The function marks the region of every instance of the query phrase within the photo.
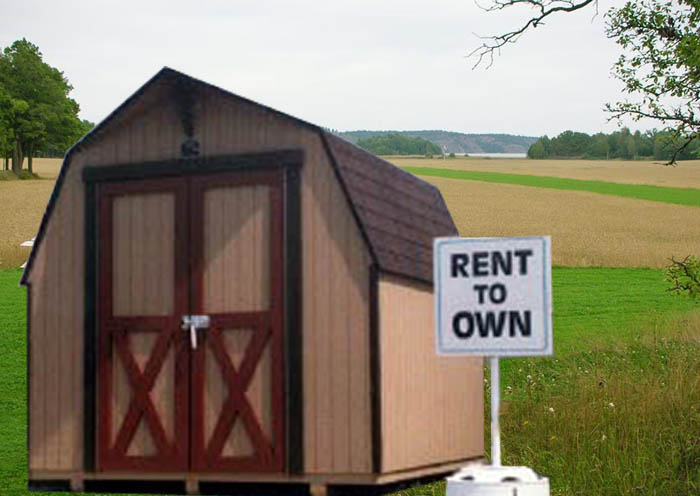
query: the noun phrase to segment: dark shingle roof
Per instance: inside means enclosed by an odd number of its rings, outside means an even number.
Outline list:
[[[344,140],[315,125],[232,93],[169,68],[164,68],[138,90],[68,151],[40,225],[39,230],[20,284],[26,284],[37,252],[61,189],[71,156],[85,143],[98,139],[102,131],[112,122],[118,119],[147,96],[150,89],[159,84],[202,86],[217,91],[225,97],[244,101],[269,111],[278,116],[318,132],[323,141],[356,220],[370,251],[374,262],[381,271],[432,283],[432,243],[434,237],[456,235],[457,231],[440,193],[436,187]]]
[[[435,237],[457,235],[457,230],[438,189],[434,186],[366,151],[336,136],[324,132],[333,159],[346,188],[350,202],[355,210],[380,270],[428,282],[432,281],[432,244]]]

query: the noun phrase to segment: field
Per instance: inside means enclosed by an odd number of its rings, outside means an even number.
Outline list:
[[[432,177],[422,177],[439,188],[462,236],[552,235],[553,264],[569,266],[648,267],[664,267],[671,256],[680,257],[697,252],[700,246],[700,208],[637,200],[577,191],[568,191]]]
[[[681,188],[700,188],[700,160],[678,162],[678,166],[666,166],[661,163],[648,161],[596,160],[543,160],[478,158],[432,159],[389,157],[389,161],[402,167],[433,168],[532,175],[628,184],[641,184]]]
[[[431,168],[404,167],[404,170],[423,177],[439,177],[463,180],[470,180],[503,184],[513,184],[541,188],[571,191],[582,191],[620,197],[653,201],[689,206],[700,207],[700,189],[690,188],[676,188],[648,185],[605,182],[521,174],[508,174],[504,173]]]
[[[475,180],[422,176],[440,189],[462,236],[504,236],[546,234],[552,235],[555,348],[555,358],[502,360],[502,430],[504,464],[528,466],[551,478],[552,495],[617,494],[684,495],[700,494],[700,303],[668,294],[662,271],[670,256],[700,255],[700,207],[674,204],[681,196],[698,194],[673,188],[700,188],[700,161],[686,162],[672,169],[648,162],[540,161],[477,159],[391,159],[403,166],[441,168],[501,174]],[[0,331],[5,339],[0,364],[3,373],[0,385],[0,490],[13,494],[26,494],[26,379],[25,304],[24,289],[17,287],[21,270],[0,270]],[[0,198],[6,207],[0,215],[0,269],[18,266],[27,257],[28,249],[14,246],[34,236],[54,182],[50,179],[34,181],[0,181]],[[401,496],[444,496],[444,482],[400,492]],[[41,177],[55,177],[59,160],[36,163]],[[660,194],[653,201],[630,198],[624,191]],[[585,188],[569,179],[604,183]],[[621,189],[620,185],[646,185],[662,188]],[[565,179],[542,187],[548,180],[537,176]],[[489,381],[484,396],[488,405]]]
[[[54,184],[61,163],[61,159],[34,159],[34,170],[42,178],[38,180],[22,180],[0,181],[0,203],[3,207],[0,217],[0,269],[15,268],[20,266],[27,258],[31,248],[18,246],[23,242],[33,238],[36,233]]]

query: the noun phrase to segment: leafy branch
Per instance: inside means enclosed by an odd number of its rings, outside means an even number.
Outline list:
[[[672,285],[668,290],[675,294],[684,294],[694,299],[700,295],[700,261],[694,255],[688,255],[682,260],[677,260],[672,257],[671,262],[666,269],[666,280]]]

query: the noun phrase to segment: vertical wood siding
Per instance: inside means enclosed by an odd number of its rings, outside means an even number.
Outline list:
[[[379,315],[381,387],[382,472],[389,472],[456,460],[483,456],[483,360],[479,358],[453,357],[438,357],[435,352],[433,294],[431,290],[396,277],[382,276],[379,283]]]
[[[203,90],[196,107],[195,133],[202,155],[265,151],[286,148],[304,148],[305,162],[302,171],[304,439],[305,472],[313,473],[371,473],[371,456],[368,339],[368,288],[370,257],[317,134],[253,105],[224,98],[213,90]],[[126,112],[124,120],[110,124],[95,143],[74,154],[30,277],[32,306],[31,355],[30,469],[35,470],[79,470],[82,466],[82,442],[83,380],[82,376],[84,276],[84,186],[80,177],[83,166],[178,159],[183,136],[182,125],[173,106],[160,100],[155,87],[144,103]]]

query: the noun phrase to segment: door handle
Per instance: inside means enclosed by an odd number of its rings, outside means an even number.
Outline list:
[[[197,347],[197,329],[207,329],[210,325],[210,317],[207,315],[183,315],[182,317],[181,326],[182,330],[189,333],[191,349],[196,351]]]
[[[197,329],[195,325],[194,324],[190,324],[189,328],[190,332],[190,342],[192,350],[196,350],[197,348]]]

